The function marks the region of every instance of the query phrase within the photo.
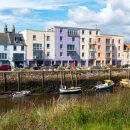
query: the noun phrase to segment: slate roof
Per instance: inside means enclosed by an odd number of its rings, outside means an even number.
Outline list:
[[[9,32],[7,33],[0,33],[0,45],[26,45],[22,34]],[[16,43],[15,41],[15,37],[20,37],[20,43]]]

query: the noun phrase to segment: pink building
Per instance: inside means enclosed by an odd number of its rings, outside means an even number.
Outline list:
[[[102,35],[100,36],[96,36],[96,47],[95,45],[96,52],[96,56],[95,65],[103,65],[107,64],[112,65],[122,65],[123,63],[123,56],[124,42],[124,38],[123,36],[109,35]]]

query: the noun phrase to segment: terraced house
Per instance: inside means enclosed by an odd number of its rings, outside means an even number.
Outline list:
[[[13,67],[25,67],[26,65],[26,45],[24,40],[23,35],[15,32],[15,28],[13,24],[12,29],[11,33],[10,31],[9,33],[8,28],[6,24],[4,26],[4,32],[2,33],[0,33],[0,65],[11,65]]]
[[[123,53],[124,49],[124,38],[123,36],[111,35],[101,35],[100,33],[100,29],[96,29],[80,28],[70,27],[54,26],[46,31],[30,30],[30,29],[22,31],[21,34],[23,34],[27,47],[27,65],[31,67],[35,66],[39,66],[43,64],[46,65],[52,65],[56,64],[59,65],[66,66],[74,64],[76,66],[86,66],[86,67],[94,65],[104,65],[108,64],[113,65],[123,65],[124,63]]]

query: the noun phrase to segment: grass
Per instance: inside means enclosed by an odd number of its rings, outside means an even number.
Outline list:
[[[51,108],[47,109],[44,109],[44,107],[37,107],[35,108],[18,110],[19,109],[12,110],[9,112],[0,116],[0,130],[129,130],[130,126],[130,91],[124,91],[114,94],[109,94],[92,97],[91,101],[86,97],[85,97],[80,100],[75,100],[73,99],[69,101],[62,103],[57,103],[55,100]]]

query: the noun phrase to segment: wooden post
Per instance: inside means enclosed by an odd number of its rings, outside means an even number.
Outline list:
[[[128,80],[130,76],[130,71],[128,67]]]
[[[41,72],[42,80],[42,90],[44,87],[44,71]]]
[[[61,87],[63,84],[63,80],[62,75],[62,71],[60,72],[61,76]]]
[[[111,80],[111,67],[109,70],[109,80]]]
[[[18,91],[22,90],[21,89],[20,80],[20,73],[19,71],[17,75],[18,77]]]
[[[66,87],[66,73],[65,75],[66,72],[64,70],[63,80],[64,78],[64,84]]]
[[[7,92],[7,82],[6,73],[4,73],[4,92]]]
[[[71,74],[72,86],[74,85],[73,78],[73,74],[71,70],[70,72]]]
[[[78,82],[77,75],[77,71],[75,71],[76,81],[76,88],[78,86]]]

